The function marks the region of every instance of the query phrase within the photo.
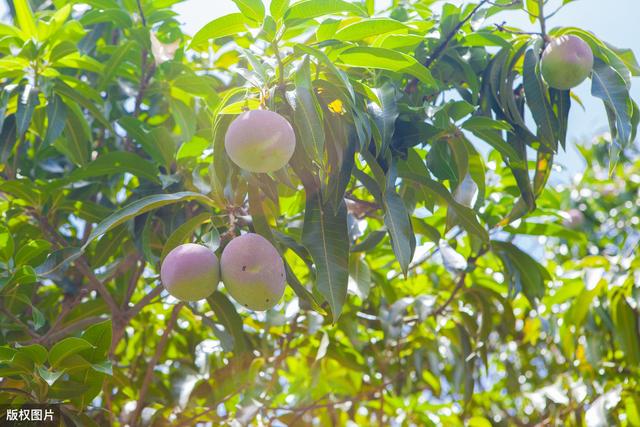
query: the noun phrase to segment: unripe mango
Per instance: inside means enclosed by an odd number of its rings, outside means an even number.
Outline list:
[[[176,298],[185,301],[196,301],[210,296],[215,290],[220,280],[220,267],[218,259],[214,252],[202,245],[189,243],[175,247],[164,259],[161,266],[161,281],[169,293]]]
[[[585,216],[581,210],[573,208],[566,212],[566,216],[563,222],[563,224],[566,228],[574,230],[579,229],[583,227],[585,223]]]
[[[586,79],[590,74],[592,70],[594,62],[594,58],[593,53],[589,45],[579,37],[571,35],[563,35],[552,40],[547,46],[542,54],[541,65],[541,72],[544,79],[550,87],[561,90],[567,90],[576,86]]]
[[[225,248],[221,256],[221,271],[223,284],[231,296],[239,303],[252,310],[263,311],[275,306],[282,297],[285,289],[285,273],[284,262],[275,247],[267,239],[257,234],[249,233],[233,239]]]
[[[241,114],[230,124],[225,136],[225,149],[231,160],[243,169],[251,172],[260,173],[274,172],[282,168],[288,163],[294,152],[296,143],[295,133],[290,123],[282,116],[274,112],[265,110],[251,110]]]

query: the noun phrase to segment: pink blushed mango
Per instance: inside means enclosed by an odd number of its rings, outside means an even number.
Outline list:
[[[285,273],[284,262],[275,247],[265,238],[257,234],[249,233],[233,239],[225,248],[221,256],[221,271],[223,284],[229,293],[237,302],[254,311],[264,311],[276,305],[283,295],[285,287]]]
[[[161,280],[164,286],[172,296],[183,301],[195,301],[203,299],[211,295],[215,290],[220,280],[220,268],[218,259],[214,252],[202,245],[188,243],[176,247],[165,257],[161,267]]]
[[[579,37],[571,35],[563,35],[552,40],[546,47],[542,55],[541,64],[541,72],[544,79],[550,87],[561,90],[568,90],[578,85],[586,79],[590,74],[592,70],[594,62],[594,58],[593,53],[589,45]]]
[[[274,112],[265,110],[252,110],[240,114],[230,125],[225,136],[225,148],[228,155],[235,164],[248,171],[258,173],[265,173],[277,171],[287,165],[295,150],[296,140],[294,131],[290,123],[282,116]]]

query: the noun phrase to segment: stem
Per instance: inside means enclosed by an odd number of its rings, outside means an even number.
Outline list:
[[[7,309],[3,306],[0,306],[0,312],[1,312],[10,319],[14,322],[21,326],[31,337],[36,339],[40,337],[35,331],[31,330],[31,328]]]
[[[96,290],[105,301],[113,315],[119,315],[120,311],[118,306],[106,287],[96,276],[89,264],[85,255],[83,254],[76,260],[75,265],[78,270],[89,280],[90,288]],[[32,214],[39,223],[52,242],[62,248],[67,247],[67,243],[49,223],[47,218],[33,210]]]
[[[276,57],[278,68],[278,90],[282,92],[283,98],[285,94],[286,85],[285,80],[285,68],[282,59],[281,55],[276,39],[276,41],[273,41],[271,45],[274,51]]]
[[[463,19],[447,34],[443,40],[433,51],[426,60],[424,64],[425,68],[430,68],[435,61],[441,57],[451,41],[462,27],[469,21],[471,20],[481,7],[491,2],[488,0],[481,0],[467,16]],[[413,78],[408,84],[405,91],[410,93],[415,91],[418,83],[418,78]]]
[[[142,23],[145,28],[146,26],[146,17],[145,17],[141,2],[141,0],[137,0],[137,5],[141,20]]]
[[[83,329],[88,326],[98,323],[106,319],[104,317],[96,316],[85,318],[75,322],[64,328],[56,332],[51,334],[46,337],[46,341],[42,340],[43,343],[47,344],[51,344],[57,341],[58,339],[70,334],[78,330]]]
[[[144,405],[144,400],[153,376],[154,369],[163,353],[169,338],[169,336],[177,320],[178,315],[181,309],[184,305],[182,302],[173,307],[171,315],[164,332],[157,347],[154,355],[148,365],[144,377],[136,407],[131,419],[130,426],[136,426]]]
[[[539,10],[539,15],[538,20],[539,18],[541,32],[543,39],[546,39],[547,35],[546,30],[546,19],[544,15],[544,0],[538,0]]]
[[[164,289],[162,285],[157,285],[152,291],[147,294],[127,312],[127,317],[131,318],[135,316],[156,297],[160,295],[163,289]]]

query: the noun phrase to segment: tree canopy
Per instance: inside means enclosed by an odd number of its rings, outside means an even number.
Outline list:
[[[376,1],[316,0],[234,0],[239,12],[216,18],[192,36],[184,34],[172,0],[15,0],[7,3],[13,21],[0,24],[0,403],[59,403],[68,425],[194,425],[199,422],[263,425],[640,425],[640,260],[638,256],[640,196],[640,156],[634,144],[640,113],[628,90],[640,70],[632,50],[614,47],[590,32],[554,21],[556,9],[573,0],[475,0],[460,5],[437,0],[396,0],[386,9]],[[254,312],[235,302],[222,285],[207,299],[187,304],[168,295],[160,280],[160,263],[177,245],[195,241],[219,253],[235,237],[250,231],[261,235],[275,246],[284,259],[287,286],[283,300],[267,312]],[[572,91],[549,88],[541,73],[541,54],[550,41],[570,34],[586,42],[595,56],[589,82],[592,96],[602,100],[610,131],[578,146],[587,167],[567,185],[548,185],[557,153],[566,148],[569,110],[582,102]],[[240,113],[257,109],[275,111],[291,123],[298,144],[287,166],[272,173],[251,173],[236,166],[225,150],[225,132]],[[532,17],[529,29],[490,23],[516,9]]]

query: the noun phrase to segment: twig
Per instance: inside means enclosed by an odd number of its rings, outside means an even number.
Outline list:
[[[130,301],[135,290],[137,284],[145,268],[145,262],[143,261],[139,267],[134,271],[133,271],[129,281],[126,295],[122,305],[125,310],[127,308]],[[136,264],[139,261],[136,259]]]
[[[50,327],[48,331],[37,340],[33,340],[32,342],[49,342],[49,338],[52,334],[56,333],[59,326],[66,317],[72,310],[76,306],[80,303],[88,291],[87,289],[81,289],[75,296],[71,297],[65,296],[62,303],[62,308],[59,314],[53,323]]]
[[[97,278],[89,264],[84,253],[75,262],[76,268],[88,279],[91,289],[96,290],[105,301],[111,312],[115,315],[119,314],[120,310],[115,301],[104,284]],[[53,242],[61,248],[66,248],[68,244],[51,225],[46,217],[31,209],[31,213],[41,226],[45,232]]]
[[[54,342],[58,339],[78,330],[83,329],[88,326],[98,323],[106,319],[104,317],[96,316],[92,316],[79,320],[60,330],[46,336],[39,342],[46,344],[50,344]]]
[[[285,70],[280,51],[276,40],[274,40],[271,45],[274,51],[276,57],[278,68],[278,89],[284,94],[286,88],[285,79],[285,75],[284,77]]]
[[[151,291],[147,294],[137,303],[131,308],[126,313],[129,318],[131,318],[135,316],[156,297],[160,295],[164,288],[163,286],[159,284]]]
[[[153,376],[154,369],[163,353],[169,338],[169,336],[177,320],[178,314],[185,303],[179,303],[173,307],[171,315],[164,332],[157,347],[154,355],[147,366],[147,368],[140,391],[139,396],[135,410],[131,418],[130,424],[133,426],[137,426],[137,421],[141,413],[149,386]]]
[[[543,39],[546,38],[546,19],[544,15],[544,0],[538,0],[539,10],[539,17],[538,17],[540,24],[541,33],[543,37]]]
[[[141,1],[139,0],[137,0],[137,5],[141,20],[142,23],[145,28],[147,26],[146,19],[142,6]]]
[[[489,3],[489,0],[481,0],[467,16],[463,19],[447,34],[443,40],[433,51],[427,58],[423,65],[427,68],[430,68],[433,63],[443,54],[451,41],[462,27],[479,11],[482,6]],[[405,91],[410,93],[416,90],[418,82],[418,78],[413,78],[406,87]]]
[[[29,326],[16,316],[3,306],[0,306],[0,312],[1,312],[10,319],[14,322],[21,326],[32,338],[38,339],[41,336],[34,331],[29,327]]]
[[[467,276],[467,272],[463,272],[460,276],[457,282],[455,287],[451,293],[448,299],[437,309],[430,314],[430,317],[437,317],[441,315],[448,307],[453,301],[460,290],[465,284],[465,280]]]
[[[498,31],[516,35],[538,35],[543,36],[543,34],[538,32],[531,32],[515,30],[512,30],[506,27],[505,28],[506,22],[507,21],[504,21],[500,24],[496,23],[495,26]]]

